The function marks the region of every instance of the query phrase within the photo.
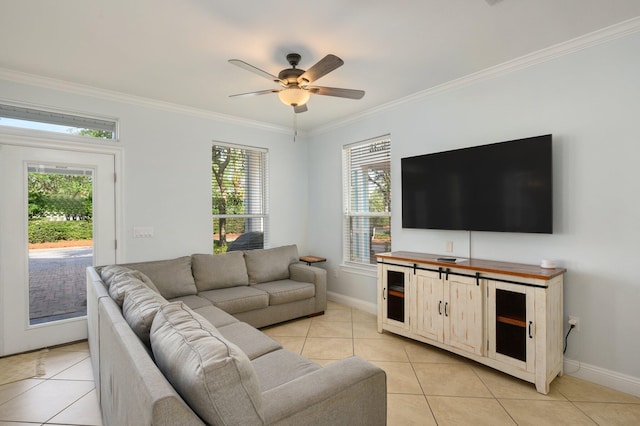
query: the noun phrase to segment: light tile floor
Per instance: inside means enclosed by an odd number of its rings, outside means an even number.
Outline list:
[[[45,365],[46,374],[44,376],[0,385],[0,426],[9,426],[42,424],[53,425],[102,425],[90,361],[87,341],[50,349],[46,356]]]
[[[387,374],[388,410],[388,425],[544,425],[640,425],[640,398],[607,388],[569,376],[558,377],[553,381],[548,395],[539,394],[533,385],[437,348],[388,333],[378,334],[376,316],[330,302],[324,316],[298,320],[266,328],[264,332],[280,342],[284,347],[324,365],[345,357],[357,355],[383,368]]]
[[[356,354],[383,368],[387,373],[388,409],[388,425],[560,425],[640,425],[640,398],[567,376],[555,379],[548,395],[539,394],[532,385],[436,348],[387,333],[377,334],[375,316],[330,302],[325,316],[298,320],[262,329],[288,348],[323,365]],[[47,376],[24,380],[0,386],[0,426],[44,424],[51,425],[101,425],[100,414],[92,378],[87,343],[83,342],[50,350],[47,359]]]

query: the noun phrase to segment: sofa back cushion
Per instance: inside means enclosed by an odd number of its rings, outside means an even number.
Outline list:
[[[236,346],[227,340],[202,316],[194,312],[181,302],[173,302],[161,307],[154,318],[151,330],[151,346],[156,363],[165,376],[191,408],[208,424],[223,425],[264,425],[262,410],[262,397],[257,376],[247,356]]]
[[[197,291],[191,269],[191,256],[184,256],[174,259],[125,264],[126,267],[140,271],[148,276],[158,289],[161,295],[167,299],[197,294]]]
[[[103,282],[108,289],[112,281],[125,277],[130,277],[137,278],[154,291],[159,292],[159,291],[150,278],[140,271],[134,270],[121,265],[106,265],[108,266],[98,267],[96,269],[99,273]]]
[[[288,279],[290,275],[289,270],[289,265],[295,263],[299,260],[298,253],[296,244],[268,249],[256,250],[249,250],[244,252],[247,270],[250,284],[255,284],[284,279]]]
[[[126,293],[139,288],[148,288],[142,281],[137,278],[128,276],[121,276],[112,280],[110,286],[109,284],[108,290],[110,297],[117,303],[119,307],[122,307],[125,297]]]
[[[243,253],[238,251],[221,254],[196,254],[192,255],[192,271],[196,286],[199,292],[224,288],[248,285],[249,281]]]
[[[124,301],[122,306],[123,316],[133,331],[143,342],[150,349],[150,331],[153,320],[159,308],[169,302],[159,294],[146,287],[137,287],[130,290],[125,293]]]

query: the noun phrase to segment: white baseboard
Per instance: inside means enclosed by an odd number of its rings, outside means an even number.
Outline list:
[[[347,296],[337,293],[328,291],[327,296],[328,300],[347,306],[358,309],[371,314],[377,315],[377,304],[363,301],[362,300]]]
[[[610,388],[636,396],[640,397],[640,378],[635,377],[583,363],[578,361],[564,358],[564,374],[575,377]]]

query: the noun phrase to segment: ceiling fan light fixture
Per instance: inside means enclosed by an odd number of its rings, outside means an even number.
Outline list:
[[[292,86],[279,91],[278,94],[279,99],[286,105],[291,106],[300,106],[306,104],[310,97],[310,91],[302,89],[296,86]]]

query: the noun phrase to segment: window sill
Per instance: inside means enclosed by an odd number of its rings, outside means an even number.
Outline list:
[[[369,265],[348,263],[344,263],[340,265],[342,271],[349,273],[371,277],[377,277],[377,269],[376,265]]]

